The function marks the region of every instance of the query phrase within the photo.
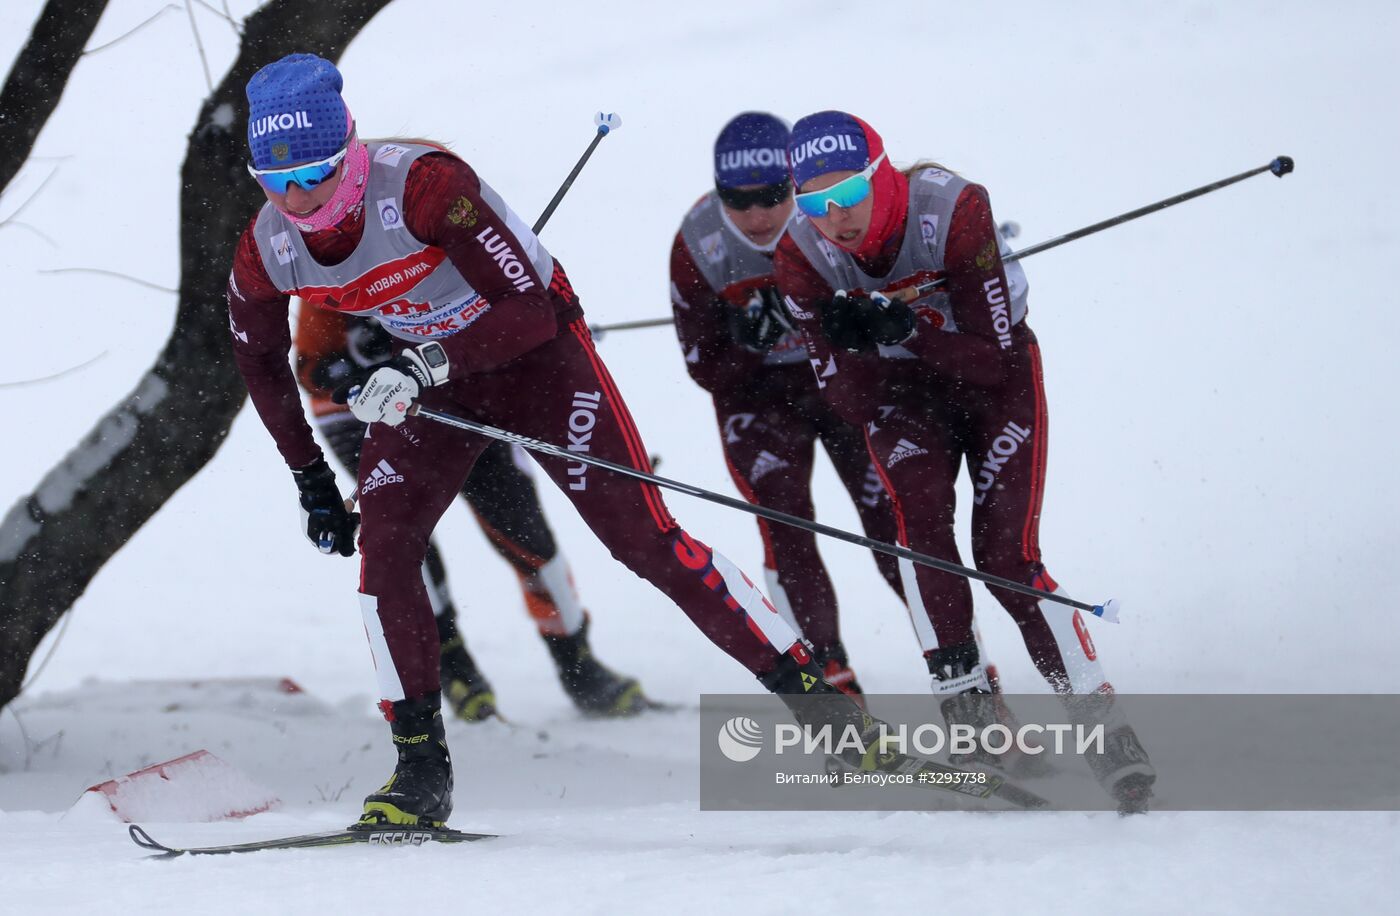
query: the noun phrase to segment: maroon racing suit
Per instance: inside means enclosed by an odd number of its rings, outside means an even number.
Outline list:
[[[773,286],[772,249],[755,246],[724,218],[717,195],[710,191],[691,209],[674,241],[670,264],[673,314],[687,372],[713,399],[725,459],[733,481],[748,502],[807,519],[815,518],[810,485],[817,440],[822,443],[842,483],[853,500],[866,534],[875,539],[891,543],[897,534],[888,495],[866,449],[862,428],[844,421],[824,403],[812,377],[800,334],[789,330],[764,352],[734,340],[731,312],[744,309],[756,294]],[[812,532],[759,518],[768,593],[779,608],[792,616],[833,686],[844,687],[843,678],[853,681],[840,637],[837,598]],[[899,569],[891,556],[874,554],[880,573],[902,599]]]
[[[800,324],[824,397],[845,419],[866,425],[868,445],[894,502],[901,544],[946,560],[960,562],[954,537],[955,479],[965,459],[974,485],[972,556],[977,569],[1054,592],[1057,587],[1042,563],[1038,532],[1046,468],[1047,411],[1038,343],[1024,319],[1024,299],[1009,309],[1011,297],[986,190],[940,169],[922,170],[907,178],[887,166],[875,183],[887,200],[877,203],[871,227],[891,226],[885,238],[865,241],[861,250],[877,249],[867,258],[841,249],[821,236],[810,220],[797,219],[777,247],[774,267],[791,316]],[[1077,611],[992,587],[991,592],[1014,618],[1037,669],[1058,692],[1090,693],[1106,683],[1085,623]],[[833,298],[835,282],[850,292],[916,295],[911,286],[942,277],[944,287],[911,299],[917,319],[913,336],[900,345],[857,354],[834,348],[823,333],[822,306]],[[900,560],[921,647],[930,658],[941,648],[965,645],[973,641],[973,601],[967,579]]]
[[[371,146],[373,157],[364,207],[334,229],[303,236],[268,205],[243,235],[237,249],[228,295],[235,354],[256,408],[290,468],[303,468],[322,456],[305,419],[289,359],[288,295],[299,294],[307,307],[324,307],[374,317],[404,343],[430,336],[443,346],[451,363],[447,382],[421,391],[420,404],[641,470],[649,470],[648,453],[608,370],[598,356],[566,275],[530,231],[464,161],[450,154],[406,144]],[[420,569],[432,531],[491,439],[412,415],[399,426],[370,425],[361,455],[360,601],[384,700],[429,697],[439,691],[438,636]],[[771,671],[786,650],[800,662],[807,656],[792,629],[739,569],[678,526],[655,486],[579,462],[536,455],[536,461],[562,490],[614,557],[668,595],[712,641],[757,675]],[[364,252],[387,247],[411,253],[361,271]],[[378,197],[396,167],[402,200]],[[442,289],[429,302],[415,299],[415,289]],[[538,264],[552,265],[549,276],[541,275]]]
[[[581,630],[587,617],[573,584],[573,576],[545,516],[522,448],[516,445],[494,440],[478,459],[461,493],[495,552],[509,564],[518,579],[527,610],[542,636],[570,636]],[[294,337],[298,381],[306,392],[316,428],[342,465],[357,476],[366,425],[353,416],[348,405],[333,401],[334,389],[347,384],[357,369],[383,361],[390,355],[392,339],[373,319],[358,319],[330,309],[301,308]],[[429,540],[424,570],[433,609],[441,624],[444,615],[457,616],[442,555],[434,540]]]

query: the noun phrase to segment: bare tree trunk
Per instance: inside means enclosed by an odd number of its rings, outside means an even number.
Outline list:
[[[247,109],[243,86],[259,67],[292,52],[309,51],[337,61],[348,42],[391,0],[273,0],[246,20],[239,57],[202,109],[191,135],[181,178],[181,280],[175,329],[155,364],[122,401],[0,523],[0,708],[17,696],[29,659],[42,638],[85,589],[104,563],[187,481],[214,456],[247,396],[232,358],[225,293],[235,242],[263,198],[244,170]]]
[[[38,135],[58,104],[72,72],[109,0],[48,0],[0,91],[0,192],[6,187],[28,158]]]

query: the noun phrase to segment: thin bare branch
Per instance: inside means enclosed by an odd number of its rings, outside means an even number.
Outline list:
[[[27,730],[17,710],[10,708],[11,713],[15,720],[20,732],[21,741],[25,749],[25,760],[23,766],[23,771],[28,772],[32,764],[33,754],[33,745],[31,741]]]
[[[8,216],[0,222],[0,230],[6,227],[23,228],[33,233],[53,247],[57,247],[56,241],[47,234],[31,224],[19,221],[17,217],[33,202],[44,188],[53,178],[57,172],[56,166],[23,202]]]
[[[223,0],[221,9],[215,7],[204,0],[194,0],[195,3],[228,22],[236,35],[241,34],[240,25],[233,17],[229,10],[227,0]]]
[[[21,689],[25,690],[32,686],[42,673],[44,669],[55,654],[65,635],[75,612],[74,608],[70,607],[65,614],[59,628],[44,657],[37,666],[30,666],[34,669],[29,673]]]
[[[8,216],[0,222],[1,227],[16,220],[23,212],[37,197],[57,173],[58,169],[56,166],[40,183],[28,197]]]
[[[82,363],[49,375],[36,378],[17,381],[0,383],[0,389],[23,387],[53,380],[79,371],[88,367],[106,356],[109,351],[105,350]]]
[[[226,17],[232,25],[236,34],[241,38],[243,33],[242,24],[234,19],[229,9],[228,0],[222,0],[222,6]]]
[[[208,60],[194,14],[193,3],[187,0],[184,5],[187,12],[190,26],[201,62],[210,94],[214,93],[214,86]]]
[[[0,223],[0,229],[8,227],[27,230],[40,238],[52,247],[58,247],[57,243],[52,237],[30,224],[22,222],[15,222],[10,219]]]
[[[178,9],[177,5],[172,3],[165,6],[154,14],[133,28],[114,39],[96,47],[88,48],[83,51],[84,56],[96,54],[115,45],[144,28],[169,11]]]
[[[38,273],[51,274],[74,273],[87,273],[108,276],[125,280],[159,292],[174,294],[179,291],[174,288],[167,287],[126,274],[114,271],[95,268],[72,267],[70,268],[54,268],[38,270]]]

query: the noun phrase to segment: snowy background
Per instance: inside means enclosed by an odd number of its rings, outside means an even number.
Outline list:
[[[739,109],[769,109],[791,119],[824,107],[852,110],[880,129],[896,162],[934,157],[989,187],[998,217],[1021,223],[1023,246],[1289,154],[1299,169],[1282,182],[1268,175],[1028,260],[1032,324],[1043,344],[1053,427],[1042,542],[1051,573],[1078,598],[1123,600],[1124,624],[1093,627],[1108,673],[1121,692],[1400,692],[1390,567],[1400,495],[1395,417],[1397,305],[1388,272],[1400,251],[1394,220],[1399,9],[1388,3],[999,3],[993,11],[930,3],[742,3],[569,5],[549,9],[394,0],[343,57],[347,99],[364,133],[447,139],[530,221],[590,140],[595,109],[619,111],[626,126],[603,143],[543,235],[598,323],[668,315],[667,250],[684,210],[708,185],[713,134]],[[453,726],[459,827],[511,834],[495,844],[387,853],[412,873],[423,900],[481,910],[560,908],[587,912],[823,909],[1015,905],[1035,911],[1176,911],[1185,890],[1202,911],[1355,909],[1400,886],[1392,872],[1400,821],[1395,815],[998,815],[718,815],[698,812],[694,711],[622,723],[581,722],[563,696],[510,573],[459,507],[440,527],[469,642],[518,728]],[[88,784],[205,746],[281,795],[281,809],[239,823],[165,825],[156,838],[197,845],[343,824],[390,767],[354,590],[355,563],[316,555],[297,532],[294,486],[254,414],[245,410],[216,459],[117,555],[80,600],[48,666],[0,721],[0,910],[282,912],[346,907],[411,887],[369,849],[148,864],[113,823],[64,813]],[[22,497],[135,382],[170,335],[176,297],[69,267],[116,271],[170,288],[178,283],[178,172],[206,84],[186,12],[171,8],[135,36],[84,58],[25,169],[0,200],[3,221],[52,173],[50,183],[0,235],[7,324],[0,383],[36,378],[101,355],[89,368],[48,384],[1,388],[0,512]],[[546,483],[545,501],[594,620],[597,652],[660,698],[693,705],[699,692],[751,692],[754,682],[649,587],[617,566]],[[600,345],[664,474],[732,494],[707,398],[687,379],[672,333],[661,329],[612,334]],[[845,640],[868,691],[924,692],[927,678],[905,614],[861,550],[834,542],[823,547],[841,599]],[[755,573],[762,555],[755,525],[727,510],[674,495],[670,506],[688,528]],[[1004,612],[978,587],[981,627],[1009,690],[1044,690]],[[189,690],[137,680],[292,676],[311,696]],[[0,4],[0,67],[12,60],[42,4],[37,0]],[[104,45],[162,9],[160,0],[125,0],[111,6],[90,46]],[[195,17],[217,81],[237,50],[230,25],[196,5]],[[858,523],[827,464],[814,480],[821,519],[850,529]]]

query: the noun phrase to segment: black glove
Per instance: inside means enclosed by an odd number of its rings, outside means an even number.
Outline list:
[[[860,352],[874,349],[875,345],[861,317],[858,303],[864,298],[850,296],[840,290],[834,298],[820,305],[823,333],[833,347],[853,352]]]
[[[313,366],[309,378],[312,385],[324,391],[335,392],[361,384],[368,375],[368,369],[391,359],[393,355],[393,339],[378,321],[368,319],[348,318],[345,327],[345,344],[342,350],[325,356]],[[346,399],[342,398],[336,403],[344,403]]]
[[[292,473],[300,494],[300,502],[307,537],[324,554],[336,553],[348,557],[355,554],[355,534],[360,522],[360,514],[347,511],[337,486],[335,475],[323,457],[303,469],[294,469]]]
[[[322,358],[312,367],[309,378],[311,385],[320,390],[333,392],[346,384],[348,380],[359,376],[360,370],[353,361],[343,354],[337,353]]]
[[[866,325],[871,336],[877,344],[892,346],[903,342],[914,332],[916,319],[914,311],[900,298],[890,298],[877,294],[871,300],[871,310],[865,313]]]
[[[728,308],[728,313],[731,336],[736,343],[758,353],[765,353],[787,333],[792,330],[779,294],[776,288],[769,286],[753,292],[743,309]]]
[[[388,360],[393,356],[393,338],[376,319],[350,319],[346,331],[346,347],[349,357],[357,365],[363,367],[373,366]]]
[[[833,346],[852,352],[874,351],[878,345],[894,345],[906,340],[914,330],[915,316],[911,308],[900,299],[891,299],[877,293],[874,297],[863,295],[851,295],[839,290],[834,298],[821,306],[824,334]]]

